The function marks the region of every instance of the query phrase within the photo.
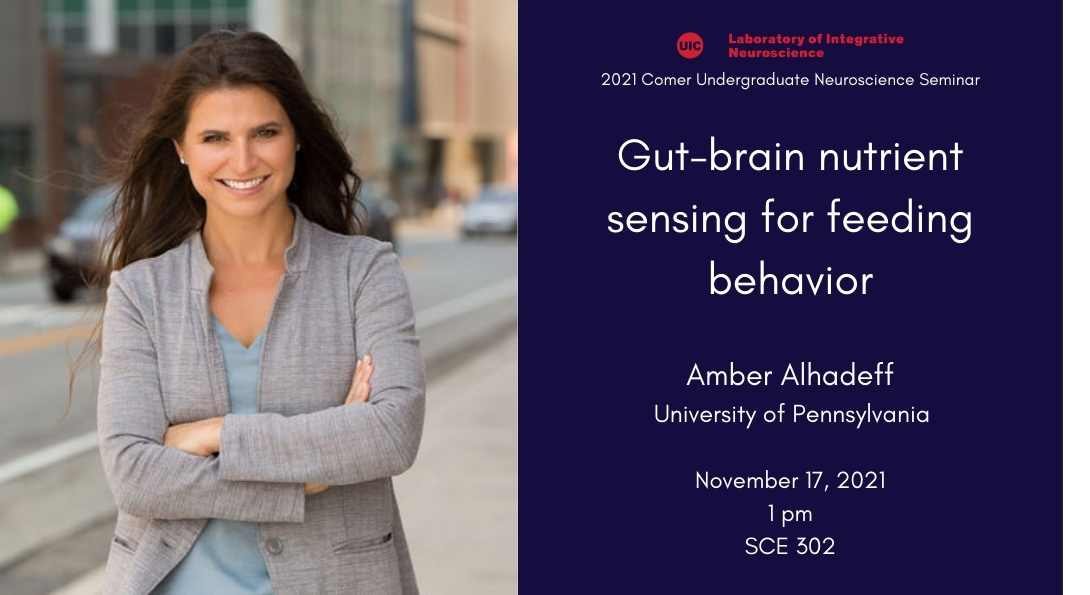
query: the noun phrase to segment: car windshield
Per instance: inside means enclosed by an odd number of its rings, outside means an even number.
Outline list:
[[[94,221],[102,219],[111,200],[114,194],[114,188],[107,188],[98,190],[89,195],[77,208],[73,215],[73,218],[84,221]]]

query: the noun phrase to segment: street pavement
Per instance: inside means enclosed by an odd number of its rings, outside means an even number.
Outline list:
[[[452,595],[509,595],[517,592],[516,504],[517,500],[517,337],[513,331],[427,389],[427,410],[424,435],[416,462],[410,470],[394,481],[420,589],[424,593],[442,593]],[[98,568],[52,595],[98,595],[104,567]]]

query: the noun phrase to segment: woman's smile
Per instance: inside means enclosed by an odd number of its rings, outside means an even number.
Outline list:
[[[246,179],[230,179],[222,178],[216,180],[236,194],[243,195],[251,195],[261,191],[265,182],[272,174]]]

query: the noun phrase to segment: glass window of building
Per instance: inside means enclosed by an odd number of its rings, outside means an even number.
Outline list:
[[[249,20],[249,0],[117,0],[118,16],[118,45],[120,51],[150,57],[171,55],[183,49],[202,34],[215,29],[247,30]]]
[[[42,4],[45,38],[50,46],[65,48],[82,48],[86,46],[87,32],[87,21],[88,15],[87,0],[45,0]]]

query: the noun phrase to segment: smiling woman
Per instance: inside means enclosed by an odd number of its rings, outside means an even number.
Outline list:
[[[408,288],[391,244],[363,237],[355,205],[360,179],[330,119],[310,94],[296,65],[277,43],[261,33],[208,33],[177,57],[123,163],[119,192],[108,215],[118,224],[104,244],[106,268],[94,282],[108,291],[100,332],[89,342],[102,350],[97,415],[99,449],[107,481],[119,509],[116,534],[107,563],[103,592],[123,594],[322,592],[416,593],[417,587],[391,479],[413,464],[423,428],[423,367]]]

